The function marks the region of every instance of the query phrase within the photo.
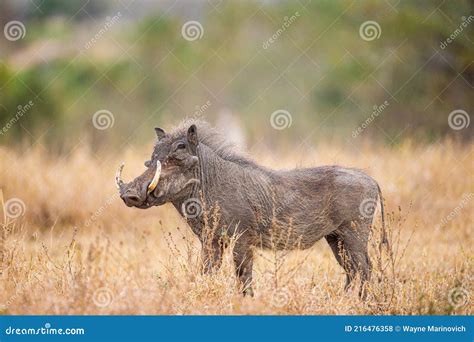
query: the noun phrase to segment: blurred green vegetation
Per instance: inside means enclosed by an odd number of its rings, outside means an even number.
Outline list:
[[[9,144],[39,139],[54,146],[59,142],[73,146],[80,139],[89,139],[95,144],[122,144],[148,141],[152,135],[150,128],[159,125],[167,127],[181,118],[192,116],[198,107],[210,101],[211,105],[202,116],[213,122],[222,108],[228,108],[240,119],[251,145],[262,137],[285,142],[308,136],[309,142],[321,139],[351,139],[351,133],[370,116],[374,107],[388,101],[389,105],[360,135],[394,144],[406,138],[429,142],[451,134],[465,140],[473,138],[473,124],[463,130],[453,131],[448,124],[448,114],[457,108],[472,112],[474,76],[473,22],[444,49],[439,46],[473,13],[474,5],[469,1],[441,2],[403,1],[396,5],[381,1],[241,2],[186,2],[170,11],[168,2],[140,12],[141,1],[125,9],[112,2],[99,2],[46,0],[38,9],[30,5],[17,8],[7,1],[0,6],[2,26],[11,20],[21,20],[26,26],[26,37],[15,42],[0,39],[0,125],[7,123],[15,114],[19,105],[34,101],[35,105],[6,133],[0,136],[0,142]],[[269,122],[271,113],[283,108],[292,114],[292,127],[283,131],[273,130]],[[104,131],[95,129],[91,121],[94,113],[104,108],[114,114],[114,126]],[[180,29],[187,20],[198,20],[204,29],[202,38],[195,41],[184,40]],[[375,20],[381,27],[380,38],[370,41],[360,39],[359,26],[367,20]],[[265,49],[262,45],[297,11],[299,17]],[[121,16],[104,33],[100,31],[118,12]],[[184,9],[194,6],[197,15],[190,15]],[[99,32],[99,38],[90,43]]]

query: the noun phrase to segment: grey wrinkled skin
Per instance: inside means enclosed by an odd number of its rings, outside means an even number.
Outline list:
[[[364,285],[370,279],[371,264],[368,254],[368,242],[376,202],[380,200],[383,220],[383,205],[380,189],[376,181],[361,171],[337,166],[325,166],[312,168],[275,171],[259,165],[230,146],[224,137],[204,122],[197,120],[187,120],[169,133],[155,127],[158,138],[150,160],[145,163],[147,170],[131,182],[120,185],[120,194],[126,205],[144,209],[170,202],[180,212],[202,243],[202,262],[204,272],[209,272],[220,266],[223,252],[229,238],[234,237],[233,255],[236,273],[240,281],[243,293],[252,295],[252,269],[254,248],[286,250],[310,248],[318,240],[325,238],[332,250],[337,261],[346,271],[346,289],[358,272],[362,282],[360,295],[364,297]],[[157,159],[162,163],[161,177],[155,190],[147,195],[147,188],[154,176]],[[374,204],[368,213],[362,214],[360,208],[364,201]],[[382,243],[386,243],[385,230],[383,229]]]

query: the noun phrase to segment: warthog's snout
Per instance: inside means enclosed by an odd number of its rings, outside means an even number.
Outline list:
[[[139,207],[147,207],[151,206],[147,202],[147,198],[156,187],[158,183],[160,177],[161,171],[161,164],[158,160],[154,171],[153,178],[149,181],[148,172],[146,172],[142,175],[138,177],[130,183],[124,183],[121,178],[121,173],[123,169],[124,164],[121,165],[118,170],[116,176],[116,184],[120,194],[120,196],[127,206],[132,207],[132,206]]]
[[[138,189],[135,187],[129,187],[128,189],[124,189],[123,193],[121,190],[120,196],[127,206],[131,207],[134,206],[141,205],[146,199],[146,186],[144,186],[143,189]]]

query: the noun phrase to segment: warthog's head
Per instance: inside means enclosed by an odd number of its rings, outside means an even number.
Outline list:
[[[196,177],[199,160],[197,156],[198,139],[196,126],[193,124],[189,128],[185,137],[176,137],[168,135],[160,128],[155,128],[158,140],[155,146],[150,160],[145,162],[146,171],[129,183],[124,183],[121,179],[122,164],[116,174],[116,183],[121,197],[127,206],[132,207],[132,206],[143,209],[179,200],[189,192],[190,192],[193,184],[200,183]]]

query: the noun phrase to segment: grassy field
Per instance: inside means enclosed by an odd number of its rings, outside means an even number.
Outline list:
[[[422,146],[406,142],[394,148],[376,147],[368,143],[359,151],[349,150],[347,146],[321,145],[311,151],[291,150],[283,155],[255,149],[250,153],[263,164],[277,168],[334,164],[362,168],[380,182],[384,194],[392,251],[377,252],[377,233],[371,242],[372,256],[376,269],[372,278],[368,301],[360,302],[356,289],[344,293],[344,275],[325,241],[320,241],[310,250],[287,253],[259,252],[255,269],[255,298],[241,297],[238,292],[229,253],[220,271],[211,275],[201,276],[198,270],[199,244],[186,224],[171,205],[144,210],[127,208],[118,197],[114,185],[114,174],[119,161],[127,162],[123,177],[128,180],[143,170],[143,163],[151,152],[145,149],[124,151],[120,156],[104,153],[96,154],[86,147],[79,147],[67,156],[55,157],[40,147],[22,150],[0,149],[0,161],[1,245],[0,312],[6,314],[324,314],[473,314],[474,244],[473,224],[474,182],[473,145],[459,145],[449,140],[439,144]],[[378,214],[374,230],[381,229]]]

